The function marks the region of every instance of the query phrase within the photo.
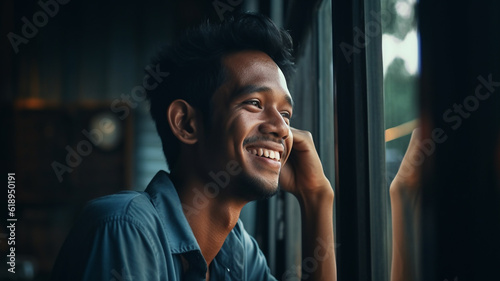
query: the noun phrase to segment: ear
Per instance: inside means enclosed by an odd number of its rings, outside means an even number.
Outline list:
[[[186,144],[195,144],[198,140],[199,126],[198,122],[196,118],[196,110],[188,103],[185,100],[179,99],[172,101],[167,110],[167,116],[169,125],[174,135],[182,142]]]

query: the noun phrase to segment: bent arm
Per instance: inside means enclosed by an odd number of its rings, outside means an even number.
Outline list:
[[[333,219],[333,209],[334,193],[329,185],[325,190],[313,198],[301,199],[302,225],[302,280],[336,280],[336,264],[334,246]]]
[[[391,273],[391,281],[411,281],[415,275],[414,264],[415,266],[414,254],[412,245],[414,244],[414,235],[418,227],[418,217],[419,211],[417,205],[412,204],[402,187],[393,182],[390,192],[391,199],[392,219],[392,229],[393,243]]]
[[[293,194],[298,200],[301,207],[302,221],[302,280],[336,280],[336,266],[334,246],[333,215],[334,192],[329,181],[324,174],[322,164],[315,148],[311,134],[307,131],[303,131],[292,128],[293,136],[293,148],[289,158],[282,171],[280,177],[280,183],[283,189]]]
[[[420,167],[415,160],[415,155],[420,148],[420,132],[417,128],[413,133],[409,145],[398,172],[390,187],[390,193],[392,216],[392,226],[393,244],[391,274],[391,281],[410,281],[415,279],[416,269],[416,255],[415,251],[416,235],[418,235],[420,221]]]

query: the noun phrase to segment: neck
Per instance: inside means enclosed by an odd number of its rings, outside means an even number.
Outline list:
[[[232,199],[224,194],[221,189],[215,196],[204,188],[207,183],[192,177],[177,177],[173,176],[173,180],[183,206],[183,210],[189,224],[200,247],[203,256],[208,266],[220,250],[227,236],[232,230],[238,221],[241,210],[246,203]],[[178,178],[187,179],[179,182]]]

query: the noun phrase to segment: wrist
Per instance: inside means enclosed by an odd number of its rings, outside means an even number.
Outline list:
[[[296,196],[302,209],[308,209],[306,210],[315,209],[322,210],[326,207],[333,207],[334,199],[334,192],[330,184],[328,184],[316,189],[313,191],[310,190],[307,192],[297,195]]]
[[[390,196],[391,204],[395,206],[405,206],[409,207],[414,208],[419,204],[420,198],[420,194],[421,190],[420,185],[410,184],[404,180],[402,180],[395,178],[390,186]]]

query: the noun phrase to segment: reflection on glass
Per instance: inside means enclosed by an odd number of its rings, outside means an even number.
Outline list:
[[[416,27],[416,21],[415,8],[416,0],[382,0],[382,28],[383,32],[382,40],[384,82],[384,108],[386,136],[386,158],[387,180],[389,185],[396,173],[407,147],[411,133],[416,124],[416,120],[418,112],[416,95],[417,91],[417,82],[419,66],[418,39],[418,33]]]

